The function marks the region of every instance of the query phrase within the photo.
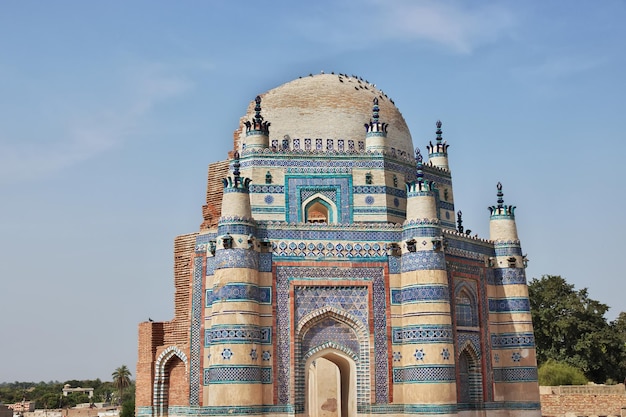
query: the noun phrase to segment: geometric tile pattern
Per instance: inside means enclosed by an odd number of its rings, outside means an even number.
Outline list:
[[[260,253],[259,256],[259,272],[272,272],[272,253]]]
[[[465,331],[457,330],[457,354],[463,350],[466,346],[471,346],[472,351],[476,354],[477,358],[481,358],[481,351],[480,334],[479,332]]]
[[[489,309],[490,313],[496,313],[519,312],[530,312],[530,307],[528,298],[505,298],[503,299],[489,299]]]
[[[206,307],[210,307],[215,301],[253,301],[262,304],[271,304],[271,287],[260,287],[254,284],[240,283],[228,283],[220,287],[215,291],[208,289],[206,291]]]
[[[209,346],[210,344],[241,343],[271,344],[271,327],[260,327],[252,325],[215,325],[208,329],[205,330],[205,346]]]
[[[493,349],[514,348],[516,349],[521,348],[535,348],[535,339],[533,333],[503,333],[501,334],[491,334],[491,344]]]
[[[538,378],[537,368],[533,367],[511,367],[497,368],[497,367],[493,369],[495,382],[512,382],[510,383],[519,382],[536,382]]]
[[[494,244],[495,254],[497,256],[522,256],[522,251],[520,247],[518,246],[506,246],[502,245],[502,246],[496,244],[495,246]]]
[[[449,325],[417,325],[398,328],[392,328],[392,343],[395,344],[418,343],[452,343],[452,327]]]
[[[284,267],[278,266],[276,270],[276,305],[280,307],[276,311],[276,342],[277,354],[276,361],[277,399],[279,404],[286,404],[290,403],[289,392],[289,384],[292,366],[292,360],[290,352],[291,342],[291,330],[295,324],[291,323],[289,307],[290,279],[302,279],[314,281],[316,279],[330,280],[335,279],[340,280],[363,281],[372,282],[372,292],[371,296],[373,301],[374,355],[374,381],[376,388],[376,403],[385,403],[389,402],[388,369],[388,353],[386,305],[386,299],[384,271],[382,267],[336,268],[322,267]],[[369,373],[362,376],[360,372],[357,376],[357,385],[369,390]],[[343,310],[342,305],[348,306],[339,299],[335,299],[336,308]],[[369,312],[362,312],[359,320],[367,319]],[[319,301],[310,301],[318,305],[323,306]],[[357,402],[361,396],[357,394]]]
[[[401,271],[401,257],[389,256],[388,259],[388,263],[389,273],[392,274],[399,274]]]
[[[333,191],[335,195],[333,201],[337,207],[336,221],[340,223],[351,223],[352,219],[351,206],[352,208],[352,197],[348,191],[351,190],[352,176],[340,176],[331,174],[327,176],[288,176],[284,179],[288,185],[288,191],[285,196],[285,206],[287,209],[287,222],[294,223],[300,223],[305,221],[303,213],[301,212],[302,204],[305,200],[303,193],[306,195],[308,191],[312,191],[313,193]]]
[[[401,268],[402,272],[408,272],[418,270],[445,270],[445,258],[443,252],[427,251],[418,251],[414,252],[409,252],[402,254],[401,258],[402,260],[402,264]]]
[[[466,253],[468,257],[474,257],[477,255],[481,255],[489,257],[496,256],[492,244],[486,241],[481,240],[471,241],[455,238],[455,235],[451,234],[447,234],[447,249],[456,250],[454,254],[461,253]]]
[[[284,194],[285,188],[283,185],[257,185],[251,184],[249,187],[250,193],[260,193],[267,194],[267,193],[271,194],[275,193],[276,194]]]
[[[369,309],[368,300],[368,291],[367,287],[361,287],[310,286],[306,287],[294,287],[295,311],[295,316],[296,322],[300,322],[301,319],[310,312],[318,310],[324,307],[333,307],[348,312],[360,320],[364,326],[368,327],[368,313]]]
[[[437,237],[441,236],[441,229],[437,224],[437,227],[418,226],[410,227],[410,228],[405,226],[402,236],[402,240],[408,240],[412,238],[421,237]]]
[[[235,223],[233,222],[225,224],[218,224],[218,235],[222,236],[228,233],[232,235],[234,234],[245,235],[252,235],[256,234],[256,226],[248,223],[249,219],[242,219],[242,222],[246,220],[246,223]]]
[[[393,383],[448,383],[456,380],[455,366],[447,365],[420,365],[418,366],[398,367],[393,369]]]
[[[312,257],[317,258],[321,256],[328,258],[375,258],[382,259],[388,257],[385,243],[366,243],[362,244],[358,243],[330,243],[297,241],[295,242],[282,241],[274,245],[274,249],[273,256],[281,258],[297,258]]]
[[[202,296],[203,280],[204,276],[203,271],[203,257],[196,257],[194,260],[194,271],[192,289],[192,315],[191,320],[190,343],[190,405],[195,406],[199,405],[199,393],[201,345],[201,323],[203,307],[202,300]]]
[[[216,365],[209,368],[204,368],[204,385],[215,384],[252,384],[259,383],[268,384],[272,383],[272,367],[248,366],[224,366]]]
[[[396,242],[401,239],[401,226],[390,224],[369,224],[365,223],[346,225],[303,223],[294,225],[280,222],[269,222],[267,223],[259,222],[257,233],[257,238],[261,239],[280,240],[317,241],[321,240],[357,242]]]
[[[492,270],[492,274],[487,274],[487,280],[488,284],[493,285],[512,285],[519,284],[526,285],[526,279],[525,270],[522,268],[497,268]]]
[[[215,254],[216,261],[215,262],[215,269],[232,268],[246,268],[258,270],[259,260],[258,252],[246,249],[235,248],[233,249],[225,249],[217,250]]]
[[[329,341],[342,346],[352,351],[354,355],[358,357],[359,353],[359,341],[353,329],[346,325],[331,318],[327,318],[317,323],[310,328],[303,337],[302,346],[302,352],[308,352],[313,348]]]
[[[384,194],[404,198],[406,198],[406,190],[399,188],[395,188],[383,186],[366,185],[364,186],[360,185],[353,187],[353,194]]]
[[[449,302],[450,300],[449,293],[447,285],[420,285],[416,286],[406,287],[399,289],[391,289],[391,304],[399,304],[417,302]]]

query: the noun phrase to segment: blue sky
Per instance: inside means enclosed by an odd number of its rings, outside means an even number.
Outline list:
[[[123,363],[135,371],[137,324],[150,317],[161,322],[173,318],[173,240],[176,235],[196,231],[201,223],[207,164],[225,158],[247,103],[258,94],[300,76],[322,71],[356,74],[375,84],[392,98],[405,117],[416,146],[422,148],[435,137],[435,120],[441,119],[449,150],[457,210],[463,210],[464,226],[488,238],[488,206],[496,202],[496,182],[503,182],[506,204],[515,204],[522,247],[529,259],[528,278],[557,273],[579,288],[589,287],[590,296],[610,306],[609,320],[626,310],[624,270],[620,260],[624,255],[626,228],[624,178],[626,87],[626,4],[622,1],[421,1],[395,0],[290,2],[40,1],[4,1],[0,7],[0,320],[0,381],[107,379]]]

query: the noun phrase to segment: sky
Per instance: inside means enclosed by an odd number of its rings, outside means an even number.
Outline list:
[[[624,266],[618,260],[625,255],[626,217],[620,211],[625,204],[626,28],[626,4],[623,0],[583,1],[325,0],[304,2],[115,0],[106,2],[6,0],[0,8],[0,382],[99,379],[110,381],[114,369],[125,364],[135,373],[138,323],[146,320],[165,321],[174,318],[173,243],[175,236],[200,230],[208,163],[226,159],[241,116],[255,96],[300,76],[323,71],[358,75],[375,84],[393,99],[407,121],[415,146],[423,150],[435,136],[435,121],[442,120],[453,178],[456,210],[463,210],[463,226],[488,239],[489,207],[496,203],[496,182],[502,181],[505,203],[517,205],[516,216],[522,247],[529,260],[527,279],[559,274],[577,289],[588,288],[590,297],[610,306],[608,321],[626,309]]]

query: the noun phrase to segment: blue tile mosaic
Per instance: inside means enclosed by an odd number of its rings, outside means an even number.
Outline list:
[[[215,261],[214,269],[233,268],[246,268],[258,270],[259,264],[259,255],[257,251],[238,248],[233,249],[225,249],[217,250],[215,256],[216,260]]]
[[[408,272],[418,270],[445,270],[446,268],[444,253],[443,252],[427,251],[419,251],[415,252],[409,252],[402,254],[401,272]]]
[[[273,250],[273,256],[276,258],[337,258],[369,258],[368,261],[372,261],[371,257],[380,260],[386,260],[387,254],[386,244],[380,243],[353,243],[338,243],[334,244],[330,242],[323,243],[321,242],[316,243],[303,241],[287,242],[289,241],[282,241],[275,244]]]
[[[487,275],[488,284],[493,285],[515,285],[519,284],[524,285],[526,284],[526,279],[525,270],[522,268],[497,268],[492,270],[492,273]]]
[[[210,307],[215,301],[249,301],[256,302],[260,304],[271,304],[271,299],[272,287],[260,287],[254,284],[240,283],[227,283],[229,284],[219,285],[217,290],[206,289],[206,307]]]
[[[521,247],[517,246],[501,246],[497,244],[495,246],[495,252],[496,256],[522,256],[522,251]]]
[[[382,194],[389,195],[402,198],[406,198],[406,190],[399,188],[395,188],[383,186],[369,185],[359,185],[353,187],[353,194]]]
[[[495,382],[509,383],[524,382],[534,382],[538,381],[538,377],[537,368],[533,367],[495,367],[493,370]]]
[[[285,179],[288,189],[285,205],[286,206],[287,222],[294,223],[301,223],[305,221],[302,211],[302,204],[306,200],[308,193],[312,193],[333,192],[336,198],[332,201],[336,204],[337,212],[337,221],[340,223],[352,223],[352,217],[351,207],[353,206],[352,196],[349,191],[352,189],[352,176],[331,175],[321,176],[311,176],[313,175],[301,176],[287,175]]]
[[[365,268],[294,267],[283,267],[279,266],[276,270],[276,289],[277,305],[289,306],[289,283],[292,279],[307,280],[322,279],[363,280],[372,282],[372,287],[374,334],[374,381],[376,385],[376,402],[385,403],[389,401],[388,366],[388,357],[389,353],[386,335],[387,329],[384,269],[375,267]],[[277,312],[276,322],[277,332],[276,338],[277,354],[276,371],[278,402],[284,404],[290,402],[289,385],[292,359],[290,351],[291,335],[291,330],[295,324],[290,321],[290,312],[288,308],[279,308]],[[370,380],[368,367],[357,372],[357,404],[369,402],[368,397]],[[303,381],[304,369],[296,366],[296,378],[302,385],[297,389],[304,389]],[[358,366],[365,367],[369,357],[365,355]],[[369,349],[361,349],[361,356],[367,353]],[[303,401],[304,395],[300,395],[296,401]],[[340,306],[343,301],[339,299],[336,304]],[[310,302],[319,304],[319,300]],[[308,297],[314,297],[309,292]]]
[[[232,235],[236,234],[245,235],[256,235],[256,227],[252,225],[248,224],[238,224],[228,223],[226,224],[219,224],[218,229],[218,235],[222,236],[228,233]]]
[[[401,257],[390,256],[388,257],[388,261],[389,273],[392,274],[399,274],[401,271]]]
[[[203,267],[203,257],[197,257],[193,259],[194,267],[192,289],[192,315],[191,320],[190,343],[190,405],[199,406],[199,393],[201,346],[201,330],[203,305],[202,303],[204,274]]]
[[[259,185],[251,184],[249,187],[250,193],[268,194],[284,194],[285,190],[284,185]]]
[[[491,334],[491,345],[493,349],[506,349],[535,348],[535,338],[533,333],[529,332],[525,333],[513,333]]]
[[[229,366],[217,365],[204,369],[204,385],[215,384],[252,384],[257,383],[268,384],[272,383],[272,367],[250,366]]]
[[[309,329],[303,337],[302,344],[302,352],[308,352],[314,348],[330,341],[342,346],[352,352],[352,356],[358,356],[360,352],[358,337],[352,328],[345,324],[331,318],[327,318],[317,323]]]
[[[398,304],[421,302],[450,302],[450,294],[447,285],[420,285],[416,286],[412,286],[399,289],[391,289],[391,305]]]
[[[242,343],[267,344],[271,344],[271,337],[272,331],[271,327],[260,327],[252,325],[215,325],[208,329],[205,330],[205,347],[206,347],[212,344],[223,344],[227,343],[232,344]]]
[[[285,223],[280,224],[281,227],[275,223],[264,224],[260,222],[257,232],[258,239],[283,240],[325,240],[359,242],[396,242],[401,240],[402,234],[400,226],[391,225],[380,227],[376,227],[377,225],[335,225],[313,224],[289,225]]]
[[[416,326],[396,327],[392,328],[392,344],[425,343],[452,343],[453,337],[452,327],[449,325],[414,325]]]
[[[416,366],[398,367],[393,369],[393,383],[445,383],[454,382],[456,379],[455,366],[451,365],[420,365]]]
[[[260,253],[259,256],[259,272],[272,272],[272,253]]]
[[[521,312],[530,312],[530,306],[528,298],[513,298],[495,299],[489,298],[489,309],[490,313],[498,313]]]

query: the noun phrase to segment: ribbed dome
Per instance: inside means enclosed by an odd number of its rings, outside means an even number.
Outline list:
[[[389,124],[387,140],[389,146],[411,155],[414,151],[410,132],[402,115],[395,105],[378,89],[365,81],[354,77],[334,74],[320,74],[312,76],[306,76],[289,82],[260,95],[262,99],[262,115],[266,121],[271,122],[270,139],[282,140],[287,135],[291,138],[308,138],[364,140],[366,132],[363,125],[372,119],[373,98],[377,97],[379,101],[379,113],[380,121]],[[248,107],[246,115],[242,117],[242,122],[254,119],[254,99]]]

